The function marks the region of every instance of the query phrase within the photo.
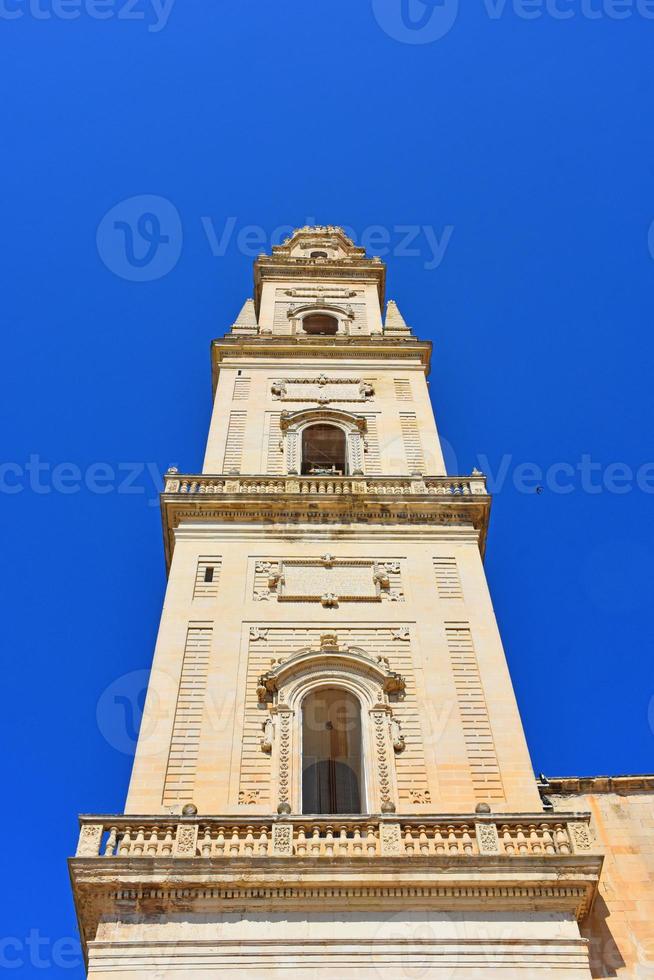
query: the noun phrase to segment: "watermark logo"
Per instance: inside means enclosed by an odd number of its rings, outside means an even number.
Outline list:
[[[492,21],[498,21],[506,16],[511,16],[524,21],[585,19],[589,21],[606,20],[622,21],[634,17],[650,20],[654,20],[654,0],[481,0],[481,11]],[[458,14],[458,0],[372,0],[372,7],[375,18],[387,35],[400,42],[410,44],[429,44],[446,36],[455,24]]]
[[[105,214],[97,229],[96,240],[98,252],[105,265],[116,275],[127,280],[137,282],[155,281],[167,275],[176,265],[181,253],[183,236],[181,218],[175,206],[168,199],[155,195],[138,195],[119,202]]]
[[[112,19],[123,21],[137,21],[147,23],[147,30],[151,33],[158,33],[166,26],[175,0],[0,0],[0,20],[17,20],[25,17],[40,21],[60,20],[69,21],[85,17],[101,21]]]
[[[385,33],[395,40],[409,44],[427,44],[432,43],[446,36],[454,25],[458,15],[459,0],[372,0],[372,7],[375,18]]]

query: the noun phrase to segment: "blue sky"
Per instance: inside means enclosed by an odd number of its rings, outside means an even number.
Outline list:
[[[159,475],[170,463],[198,471],[210,412],[209,340],[225,331],[251,288],[251,259],[281,226],[318,222],[347,224],[389,261],[389,290],[418,334],[436,343],[430,391],[453,471],[487,470],[495,487],[487,570],[535,767],[552,775],[651,771],[653,739],[652,627],[654,460],[651,399],[654,256],[653,5],[641,0],[549,0],[546,6],[481,0],[425,6],[420,0],[313,0],[214,0],[126,5],[125,0],[2,0],[2,199],[4,352],[2,465],[5,731],[5,863],[9,877],[0,966],[21,975],[81,977],[65,859],[75,848],[77,812],[117,812],[124,804],[137,709],[126,726],[108,707],[117,691],[137,703],[151,657],[165,584],[159,513],[156,504]],[[143,210],[149,212],[134,266],[118,248]],[[115,219],[125,223],[118,239],[106,230]]]

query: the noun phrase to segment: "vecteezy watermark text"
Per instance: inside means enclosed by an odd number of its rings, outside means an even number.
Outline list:
[[[497,21],[508,15],[527,21],[536,21],[546,18],[558,21],[566,21],[576,18],[595,21],[603,19],[621,21],[638,16],[647,20],[654,20],[654,0],[481,0],[481,9],[491,21]],[[433,43],[449,34],[457,20],[459,12],[459,0],[372,0],[372,10],[377,23],[388,36],[403,43],[416,45]]]
[[[420,224],[395,224],[391,226],[378,224],[365,227],[360,232],[349,226],[342,226],[345,234],[370,254],[382,257],[389,255],[397,257],[424,258],[423,267],[427,270],[433,270],[441,265],[454,231],[454,225],[445,225],[441,232],[432,225]],[[230,216],[219,226],[209,216],[202,216],[201,222],[213,255],[222,258],[232,246],[241,254],[254,258],[263,251],[270,251],[271,247],[280,244],[296,230],[292,226],[282,225],[268,231],[263,226],[250,224],[239,226],[236,216]],[[315,224],[315,219],[307,219],[305,225]]]
[[[41,935],[39,928],[32,928],[25,937],[7,936],[0,938],[0,970],[21,970],[28,966],[34,969],[46,969],[54,967],[58,969],[72,969],[82,967],[82,958],[79,940],[73,937],[63,937],[55,939]]]
[[[40,21],[59,20],[71,21],[84,17],[96,20],[138,21],[146,23],[149,33],[158,33],[167,25],[175,0],[0,0],[0,20],[17,20],[25,17]]]
[[[53,494],[74,495],[84,490],[94,495],[104,495],[115,493],[122,495],[146,495],[149,506],[158,506],[158,494],[163,485],[164,471],[154,462],[93,462],[84,467],[72,462],[53,463],[44,459],[37,453],[33,453],[23,462],[0,462],[0,494],[15,495],[27,491],[41,496]]]

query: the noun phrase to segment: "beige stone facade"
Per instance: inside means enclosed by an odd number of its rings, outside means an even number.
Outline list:
[[[214,406],[202,474],[167,473],[161,500],[169,578],[140,736],[124,815],[81,817],[80,843],[71,871],[90,977],[232,977],[541,977],[591,977],[586,939],[606,844],[586,801],[573,797],[546,811],[536,784],[483,569],[490,504],[483,474],[447,475],[427,387],[431,346],[417,339],[393,302],[385,306],[385,267],[354,246],[338,228],[303,229],[255,263],[254,294],[227,335],[212,344]],[[324,692],[337,692],[357,706],[357,735],[346,734],[359,761],[344,766],[340,755],[307,763],[309,705],[324,702]],[[352,806],[307,803],[310,778],[325,793],[356,800]]]

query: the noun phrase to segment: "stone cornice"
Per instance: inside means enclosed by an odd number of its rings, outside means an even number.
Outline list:
[[[302,256],[295,257],[276,254],[270,256],[263,255],[258,257],[254,264],[254,295],[255,307],[258,315],[260,307],[263,284],[266,280],[283,281],[287,280],[292,281],[318,279],[322,281],[333,279],[341,281],[373,282],[376,286],[380,305],[383,309],[385,297],[386,267],[378,257],[369,259],[356,255],[328,260],[317,260]]]
[[[276,337],[266,336],[244,337],[231,335],[213,340],[211,344],[212,378],[213,393],[215,392],[221,366],[229,357],[269,358],[281,361],[297,358],[335,359],[400,360],[409,359],[420,362],[427,376],[430,370],[432,347],[431,342],[419,341],[411,337],[399,338],[380,334],[368,337]]]
[[[540,784],[543,791],[549,796],[554,795],[571,796],[590,794],[609,794],[626,795],[639,792],[654,792],[654,774],[643,774],[641,775],[629,775],[607,776],[581,777],[575,776],[546,778]]]
[[[250,523],[269,525],[309,524],[332,525],[372,524],[389,526],[444,525],[475,529],[482,555],[485,549],[491,501],[486,491],[483,476],[459,477],[318,478],[227,475],[183,475],[168,472],[161,499],[162,519],[166,560],[169,568],[175,544],[175,530],[181,522]]]

